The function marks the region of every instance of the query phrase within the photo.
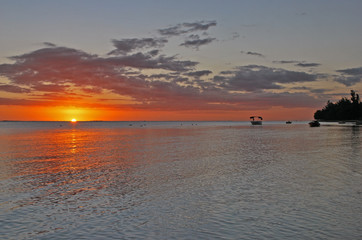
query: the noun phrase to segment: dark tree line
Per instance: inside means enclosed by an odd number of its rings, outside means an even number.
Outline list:
[[[351,90],[351,98],[350,100],[344,97],[342,99],[335,103],[328,101],[326,106],[321,110],[317,110],[314,115],[314,118],[320,120],[361,120],[362,118],[362,104],[360,100],[359,96],[355,91]]]

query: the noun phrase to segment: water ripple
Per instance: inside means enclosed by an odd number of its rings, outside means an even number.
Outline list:
[[[247,126],[190,126],[143,128],[115,128],[113,123],[108,127],[105,122],[103,127],[89,127],[57,129],[50,128],[8,132],[0,137],[0,162],[1,166],[0,183],[0,239],[115,239],[292,239],[360,239],[362,235],[360,224],[362,220],[362,192],[360,185],[362,178],[362,166],[361,159],[362,147],[359,129],[351,128],[325,127],[313,129],[305,125],[288,126],[275,124],[256,128]]]

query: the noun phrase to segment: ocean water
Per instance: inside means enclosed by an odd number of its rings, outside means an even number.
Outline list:
[[[280,122],[265,122],[263,126],[252,126],[247,122],[79,122],[75,124],[64,122],[0,122],[0,239],[362,239],[362,131],[361,127],[341,126],[323,126],[311,129],[305,122],[297,122],[290,125]]]

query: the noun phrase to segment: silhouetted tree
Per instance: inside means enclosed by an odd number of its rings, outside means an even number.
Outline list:
[[[346,99],[348,98],[343,98],[336,103],[331,103],[333,102],[328,101],[326,106],[321,110],[317,110],[314,115],[315,120],[316,119],[325,120],[357,120],[361,119],[362,115],[362,104],[360,101],[359,95],[353,90],[351,90],[351,100]]]
[[[351,99],[352,103],[353,115],[354,119],[359,119],[359,110],[360,106],[359,108],[360,102],[359,96],[358,93],[357,95],[355,91],[351,90]]]

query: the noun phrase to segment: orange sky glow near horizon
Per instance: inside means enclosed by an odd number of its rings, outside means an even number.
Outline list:
[[[298,108],[288,109],[276,107],[262,111],[210,111],[160,111],[134,110],[129,109],[124,111],[117,109],[102,109],[86,108],[68,107],[20,106],[9,108],[6,106],[0,106],[0,112],[7,112],[7,118],[0,119],[1,120],[30,121],[70,121],[75,118],[78,121],[163,121],[248,121],[250,116],[255,115],[259,115],[263,116],[264,120],[269,121],[300,120],[310,120],[314,112],[314,109],[302,108]]]

